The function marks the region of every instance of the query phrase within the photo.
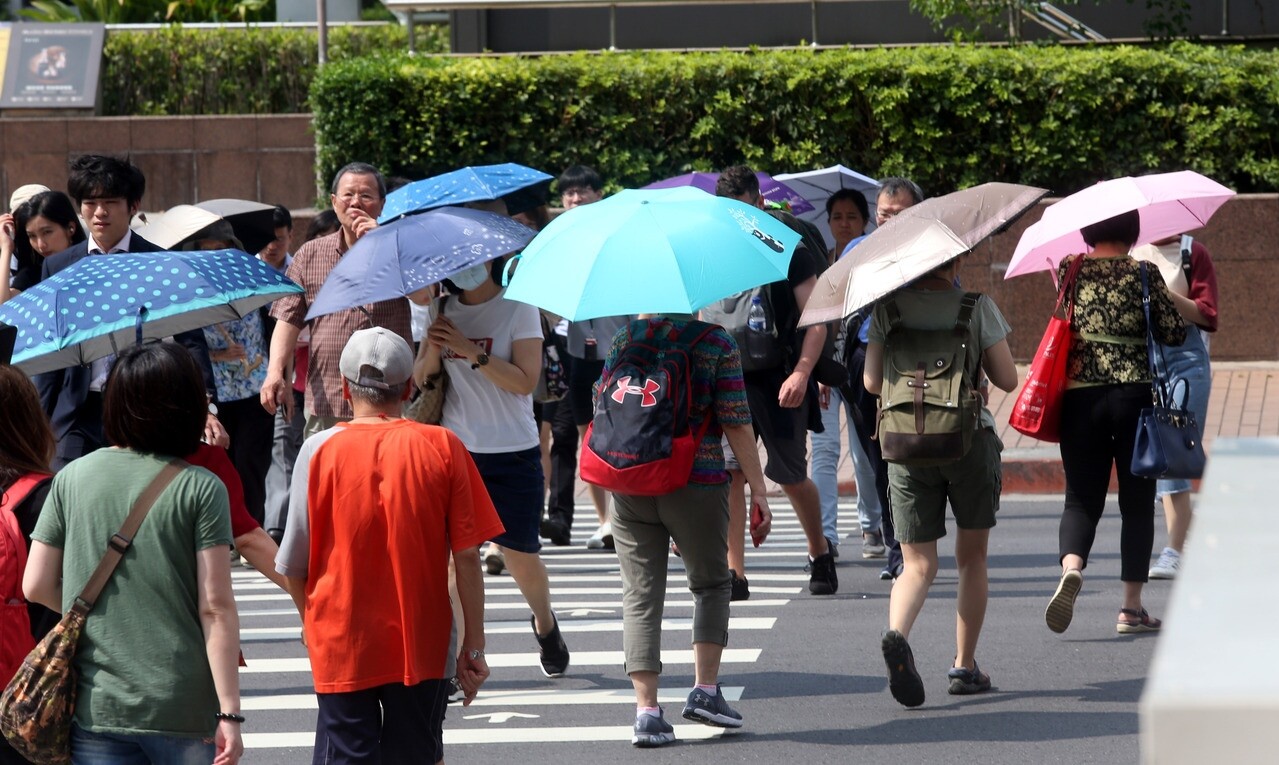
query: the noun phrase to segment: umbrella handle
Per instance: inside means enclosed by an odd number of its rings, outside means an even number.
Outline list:
[[[522,257],[522,252],[514,256],[507,261],[503,269],[501,285],[504,288],[510,285],[511,272],[518,260]]]
[[[141,346],[143,342],[143,324],[148,311],[147,306],[143,305],[139,307],[137,317],[135,321],[135,344]]]

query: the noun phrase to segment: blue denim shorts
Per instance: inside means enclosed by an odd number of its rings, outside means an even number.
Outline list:
[[[72,765],[148,765],[152,763],[163,763],[167,765],[207,765],[212,762],[215,755],[215,747],[212,736],[206,739],[147,734],[98,733],[87,731],[73,724],[71,738],[71,753]]]
[[[521,451],[500,453],[470,453],[505,529],[504,533],[490,540],[506,548],[523,553],[538,553],[541,548],[539,532],[542,509],[544,485],[540,446]]]

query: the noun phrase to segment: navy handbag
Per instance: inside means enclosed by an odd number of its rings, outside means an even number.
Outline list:
[[[1147,342],[1153,389],[1153,406],[1143,409],[1139,418],[1131,465],[1131,473],[1140,477],[1196,479],[1201,477],[1205,468],[1206,458],[1202,443],[1201,430],[1192,411],[1188,409],[1189,383],[1181,379],[1181,402],[1174,401],[1174,390],[1178,385],[1166,379],[1156,369],[1154,354],[1163,352],[1154,340],[1150,312],[1150,300],[1147,263],[1140,266],[1143,295],[1143,307],[1147,330]]]

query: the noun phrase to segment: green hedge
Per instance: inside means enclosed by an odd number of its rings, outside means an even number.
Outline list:
[[[309,111],[308,92],[316,71],[317,43],[315,31],[298,28],[231,27],[220,29],[193,29],[175,25],[152,31],[112,31],[105,40],[102,76],[103,113],[107,115],[158,115],[296,113]],[[329,59],[334,62],[370,54],[407,50],[406,29],[398,25],[376,26],[337,26],[329,30]],[[418,43],[420,51],[437,52],[447,51],[447,28],[438,26],[419,26]]]
[[[1279,125],[1279,52],[1178,44],[1167,48],[1111,47],[929,48],[864,50],[582,54],[536,58],[365,58],[328,66],[316,79],[311,94],[323,178],[351,159],[370,161],[396,174],[417,178],[470,164],[517,161],[555,173],[575,161],[595,165],[614,188],[639,185],[690,170],[715,170],[740,161],[778,173],[840,163],[875,176],[907,175],[935,194],[990,180],[1024,182],[1066,193],[1106,176],[1192,167],[1242,191],[1279,191],[1275,125]]]

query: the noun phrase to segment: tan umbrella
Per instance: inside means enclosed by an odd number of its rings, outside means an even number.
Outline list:
[[[924,201],[901,212],[868,236],[849,253],[819,277],[800,320],[802,327],[841,319],[970,250],[986,238],[1004,229],[1048,193],[1046,189],[1007,183],[987,183]]]
[[[221,220],[227,221],[247,252],[256,253],[263,249],[274,237],[273,206],[247,200],[229,199],[214,199],[191,205],[177,205],[162,213],[148,214],[146,225],[134,228],[143,238],[162,248],[171,249],[203,229]]]

